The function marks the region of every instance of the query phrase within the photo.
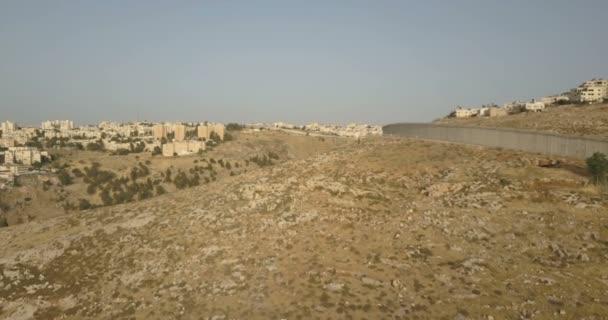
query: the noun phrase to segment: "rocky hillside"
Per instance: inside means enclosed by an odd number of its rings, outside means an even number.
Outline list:
[[[522,113],[513,115],[498,117],[451,118],[441,119],[433,122],[439,124],[444,124],[487,127],[514,128],[556,133],[566,135],[596,137],[604,139],[608,137],[608,104],[599,104],[597,105],[576,105],[549,107],[544,112],[536,113]]]
[[[300,135],[292,135],[271,130],[252,133],[231,132],[236,139],[221,144],[202,153],[189,156],[171,157],[154,156],[149,153],[136,153],[125,155],[113,155],[108,152],[96,152],[73,150],[53,150],[56,160],[44,167],[59,170],[56,174],[26,175],[19,177],[17,186],[0,191],[0,227],[53,217],[99,206],[113,205],[145,199],[161,194],[175,192],[185,188],[201,185],[257,169],[260,165],[304,158],[338,148],[344,144],[355,143],[352,139],[333,137],[316,137]],[[268,163],[252,162],[254,158],[261,159],[270,155],[274,157]],[[69,184],[62,182],[61,176],[67,176]]]
[[[276,319],[347,318],[502,319],[525,318],[602,319],[608,312],[608,196],[586,182],[578,163],[566,163],[550,168],[537,166],[540,159],[521,153],[401,139],[375,138],[303,159],[288,161],[201,186],[139,202],[81,212],[57,218],[8,227],[0,230],[0,317],[14,319]]]

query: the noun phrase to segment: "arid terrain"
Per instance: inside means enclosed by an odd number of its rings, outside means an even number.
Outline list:
[[[201,185],[136,202],[75,212],[50,219],[41,219],[0,229],[0,317],[10,319],[381,319],[604,319],[608,318],[608,198],[605,191],[589,184],[583,162],[561,158],[559,166],[543,167],[544,158],[523,153],[467,146],[380,137],[335,144],[325,149],[315,143],[309,150],[270,166],[257,167]]]
[[[450,118],[437,120],[433,123],[440,124],[445,124],[469,126],[511,128],[523,129],[555,133],[576,136],[594,137],[604,139],[608,138],[608,104],[595,104],[593,105],[577,105],[555,106],[547,108],[544,112],[526,112],[513,115],[497,117]]]
[[[232,132],[237,138],[233,141],[225,142],[198,155],[175,157],[152,156],[149,152],[123,155],[112,155],[108,152],[100,152],[73,150],[53,150],[55,161],[45,167],[58,168],[69,177],[70,183],[61,182],[57,174],[23,176],[19,178],[20,186],[0,192],[0,203],[5,206],[4,211],[0,205],[0,217],[6,225],[11,225],[53,217],[96,206],[110,205],[150,198],[163,193],[169,193],[223,179],[230,176],[237,175],[259,168],[264,163],[254,163],[251,158],[273,155],[272,164],[293,159],[299,159],[330,150],[344,144],[353,143],[352,140],[333,137],[309,137],[297,135],[291,135],[278,131],[265,131],[254,133],[246,133]],[[182,186],[177,182],[176,177],[182,172],[186,181]],[[102,196],[105,189],[110,197],[109,203],[105,203]],[[95,172],[91,172],[95,166]]]

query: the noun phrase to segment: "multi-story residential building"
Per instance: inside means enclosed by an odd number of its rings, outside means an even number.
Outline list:
[[[215,124],[211,125],[211,131],[216,133],[219,136],[220,140],[224,140],[225,134],[225,126],[222,124]]]
[[[570,101],[570,99],[567,95],[563,94],[561,95],[557,95],[545,97],[541,98],[541,102],[545,104],[546,105],[553,104],[561,102],[566,102]]]
[[[608,98],[608,80],[600,79],[595,80],[586,81],[577,88],[576,89],[576,100],[582,102],[600,102]]]
[[[30,147],[11,147],[6,151],[4,151],[4,162],[8,164],[16,164],[31,165],[37,162],[42,162],[45,157],[48,157],[48,152],[44,151],[41,151],[36,148]]]
[[[152,130],[154,139],[159,139],[166,138],[168,133],[167,130],[166,126],[163,124],[158,124],[154,126]]]
[[[545,103],[533,100],[531,102],[525,103],[525,105],[524,106],[526,111],[531,112],[540,112],[544,110],[545,108]]]
[[[502,108],[506,109],[508,112],[509,113],[520,112],[523,107],[524,109],[525,103],[519,101],[515,101],[513,102],[503,104]]]
[[[174,126],[174,137],[175,141],[184,141],[186,137],[186,132],[187,128],[186,126],[181,124],[178,124]]]
[[[509,111],[509,110],[505,108],[495,107],[491,107],[489,110],[489,116],[492,117],[503,116],[508,115]]]
[[[17,144],[16,143],[15,139],[6,137],[8,138],[0,138],[0,147],[4,147],[6,148],[13,147]]]
[[[2,134],[8,134],[13,132],[17,130],[17,126],[15,123],[8,121],[6,121],[0,124],[0,131],[2,131]]]
[[[473,109],[467,108],[457,107],[454,114],[455,114],[455,117],[459,118],[463,118],[477,116],[479,113],[479,109]]]
[[[202,139],[209,140],[211,136],[212,132],[213,133],[217,134],[220,139],[224,141],[225,135],[225,126],[222,124],[200,124],[197,129],[197,136]]]
[[[71,130],[75,128],[73,121],[67,120],[53,120],[51,121],[46,121],[41,123],[41,129],[46,130],[53,130],[66,131]]]
[[[178,141],[167,143],[162,145],[162,155],[167,157],[168,156],[175,156],[175,155],[179,156],[193,154],[198,152],[201,150],[205,150],[206,146],[204,141],[189,140],[187,141]]]
[[[207,140],[211,139],[210,138],[211,131],[208,125],[204,124],[200,124],[197,128],[197,136],[202,139]]]

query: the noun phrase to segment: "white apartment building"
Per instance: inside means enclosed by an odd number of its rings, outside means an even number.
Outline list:
[[[455,116],[458,118],[465,118],[470,117],[477,116],[479,112],[479,109],[473,109],[467,108],[457,107],[455,111]]]
[[[209,140],[213,132],[217,134],[221,141],[222,140],[223,140],[225,136],[225,126],[222,124],[199,124],[197,128],[197,136],[202,139]]]
[[[16,143],[15,139],[6,137],[8,138],[0,138],[0,147],[6,147],[4,148],[13,147],[17,144]]]
[[[523,102],[519,101],[515,101],[513,102],[503,104],[502,108],[506,109],[507,110],[511,113],[511,112],[518,111],[526,105]]]
[[[571,98],[566,95],[555,95],[553,96],[543,97],[541,100],[541,102],[545,104],[545,105],[558,103],[559,102],[566,102],[570,100],[570,99]]]
[[[526,111],[531,112],[540,112],[544,110],[545,108],[545,103],[538,101],[533,101],[535,100],[532,101],[527,103],[526,102],[524,106]]]
[[[508,115],[509,111],[508,109],[504,108],[497,107],[493,107],[489,109],[489,116],[492,117],[504,116]]]
[[[75,128],[73,121],[67,120],[53,120],[51,121],[46,121],[41,123],[41,129],[46,130],[53,130],[66,131],[71,130]]]
[[[600,79],[596,80],[586,81],[577,88],[576,89],[576,99],[581,102],[600,102],[608,98],[608,80]]]
[[[159,139],[166,138],[169,134],[173,133],[175,135],[175,139],[179,141],[180,140],[184,140],[187,128],[186,126],[180,123],[175,124],[173,123],[160,123],[153,126],[151,131],[154,139]]]
[[[48,152],[44,151],[41,151],[36,148],[30,147],[11,147],[6,151],[4,153],[4,162],[7,164],[16,164],[31,165],[37,162],[41,163],[43,159],[48,156]]]
[[[196,153],[200,150],[206,150],[206,145],[204,141],[188,140],[190,141],[183,141],[167,143],[162,146],[162,155],[166,157],[174,156],[175,155],[179,156],[192,154]]]
[[[476,110],[478,110],[478,116],[489,116],[490,110],[490,108],[488,107],[482,107]]]
[[[0,124],[0,132],[1,130],[3,134],[8,134],[13,132],[17,130],[17,126],[15,123],[8,121],[6,121]]]

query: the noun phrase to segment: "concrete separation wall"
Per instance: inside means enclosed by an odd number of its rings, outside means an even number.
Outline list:
[[[488,128],[442,125],[418,123],[400,123],[383,126],[383,134],[441,141],[505,148],[549,155],[554,155],[584,159],[590,156],[595,152],[601,152],[608,155],[608,141],[599,139],[563,136],[549,133],[543,133],[514,129]]]

